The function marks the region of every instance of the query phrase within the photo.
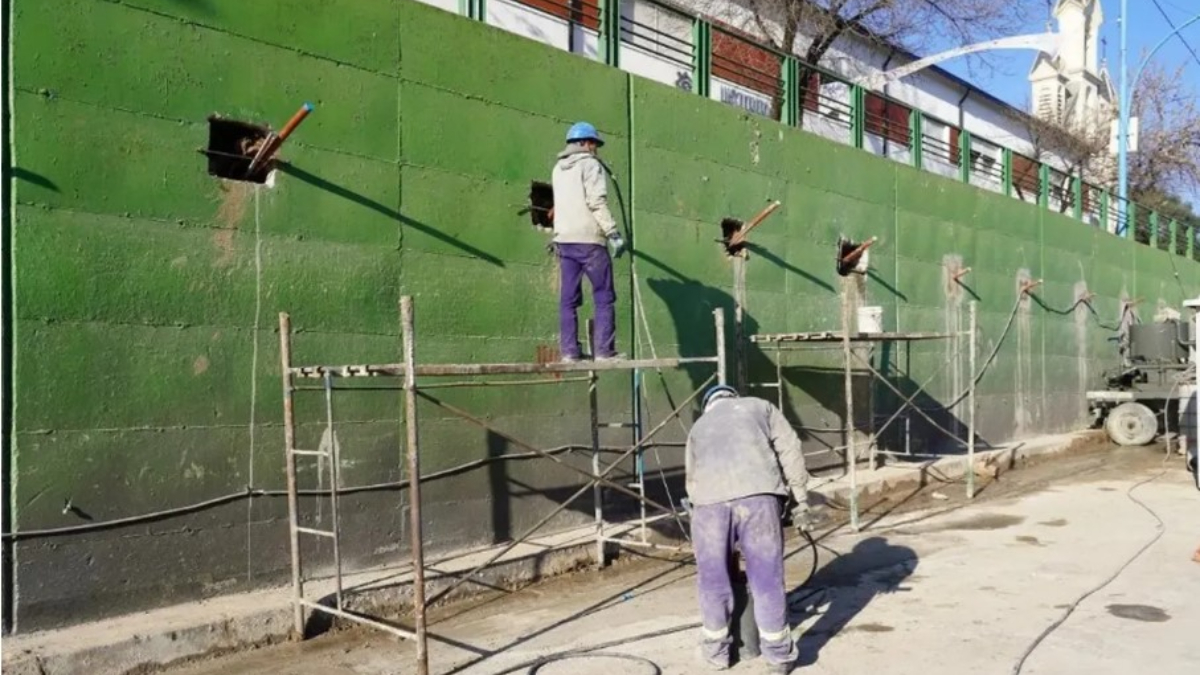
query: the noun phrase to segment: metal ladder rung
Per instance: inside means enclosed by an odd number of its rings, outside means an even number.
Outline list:
[[[331,452],[320,450],[313,450],[291,449],[290,453],[294,455],[315,456],[329,457]]]
[[[630,422],[604,422],[598,424],[598,428],[633,428],[636,426]]]
[[[335,539],[337,538],[336,532],[319,530],[311,528],[297,526],[295,531],[307,534]]]
[[[770,383],[749,383],[747,386],[751,388],[777,388],[781,385],[777,382],[772,382]]]

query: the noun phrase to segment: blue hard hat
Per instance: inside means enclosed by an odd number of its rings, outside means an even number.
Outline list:
[[[577,122],[571,126],[567,134],[566,141],[570,143],[590,140],[601,146],[605,144],[595,126],[587,122]]]
[[[728,385],[717,385],[710,388],[705,394],[703,400],[702,407],[706,409],[711,401],[718,396],[724,396],[737,397],[738,393],[736,389]]]

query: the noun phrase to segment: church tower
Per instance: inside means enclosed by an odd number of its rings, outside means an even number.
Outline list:
[[[1039,54],[1029,74],[1032,90],[1032,114],[1041,119],[1085,130],[1094,130],[1096,125],[1104,121],[1115,107],[1116,95],[1106,68],[1100,61],[1100,31],[1104,17],[1099,0],[1057,0],[1053,13],[1061,40],[1059,52],[1054,56]]]

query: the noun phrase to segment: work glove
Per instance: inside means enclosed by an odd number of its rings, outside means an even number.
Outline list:
[[[612,256],[615,259],[620,258],[626,247],[626,243],[623,237],[618,233],[614,233],[608,236],[608,241]]]
[[[806,505],[795,508],[791,513],[792,522],[797,531],[803,533],[809,533],[814,529],[816,524],[815,520],[811,515]]]

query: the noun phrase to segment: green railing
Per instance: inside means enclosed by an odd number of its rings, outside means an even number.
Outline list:
[[[985,139],[973,137],[969,131],[879,92],[869,91],[838,74],[810,64],[701,17],[657,0],[635,0],[691,25],[689,45],[679,36],[622,16],[620,0],[512,0],[531,9],[548,13],[595,31],[599,40],[598,58],[608,65],[620,67],[623,45],[639,40],[670,41],[678,62],[680,46],[689,51],[693,93],[708,98],[718,77],[771,99],[773,116],[785,125],[797,127],[816,122],[845,129],[841,140],[857,148],[868,148],[868,139],[881,139],[888,151],[919,169],[936,172],[947,177],[1007,195],[1074,218],[1133,239],[1137,242],[1197,259],[1197,228],[1167,217],[1130,201],[1125,209],[1118,209],[1119,199],[1111,191]],[[486,0],[460,0],[460,14],[486,22]],[[932,126],[947,130],[949,141],[928,132]],[[844,100],[823,91],[831,86],[845,91]]]

